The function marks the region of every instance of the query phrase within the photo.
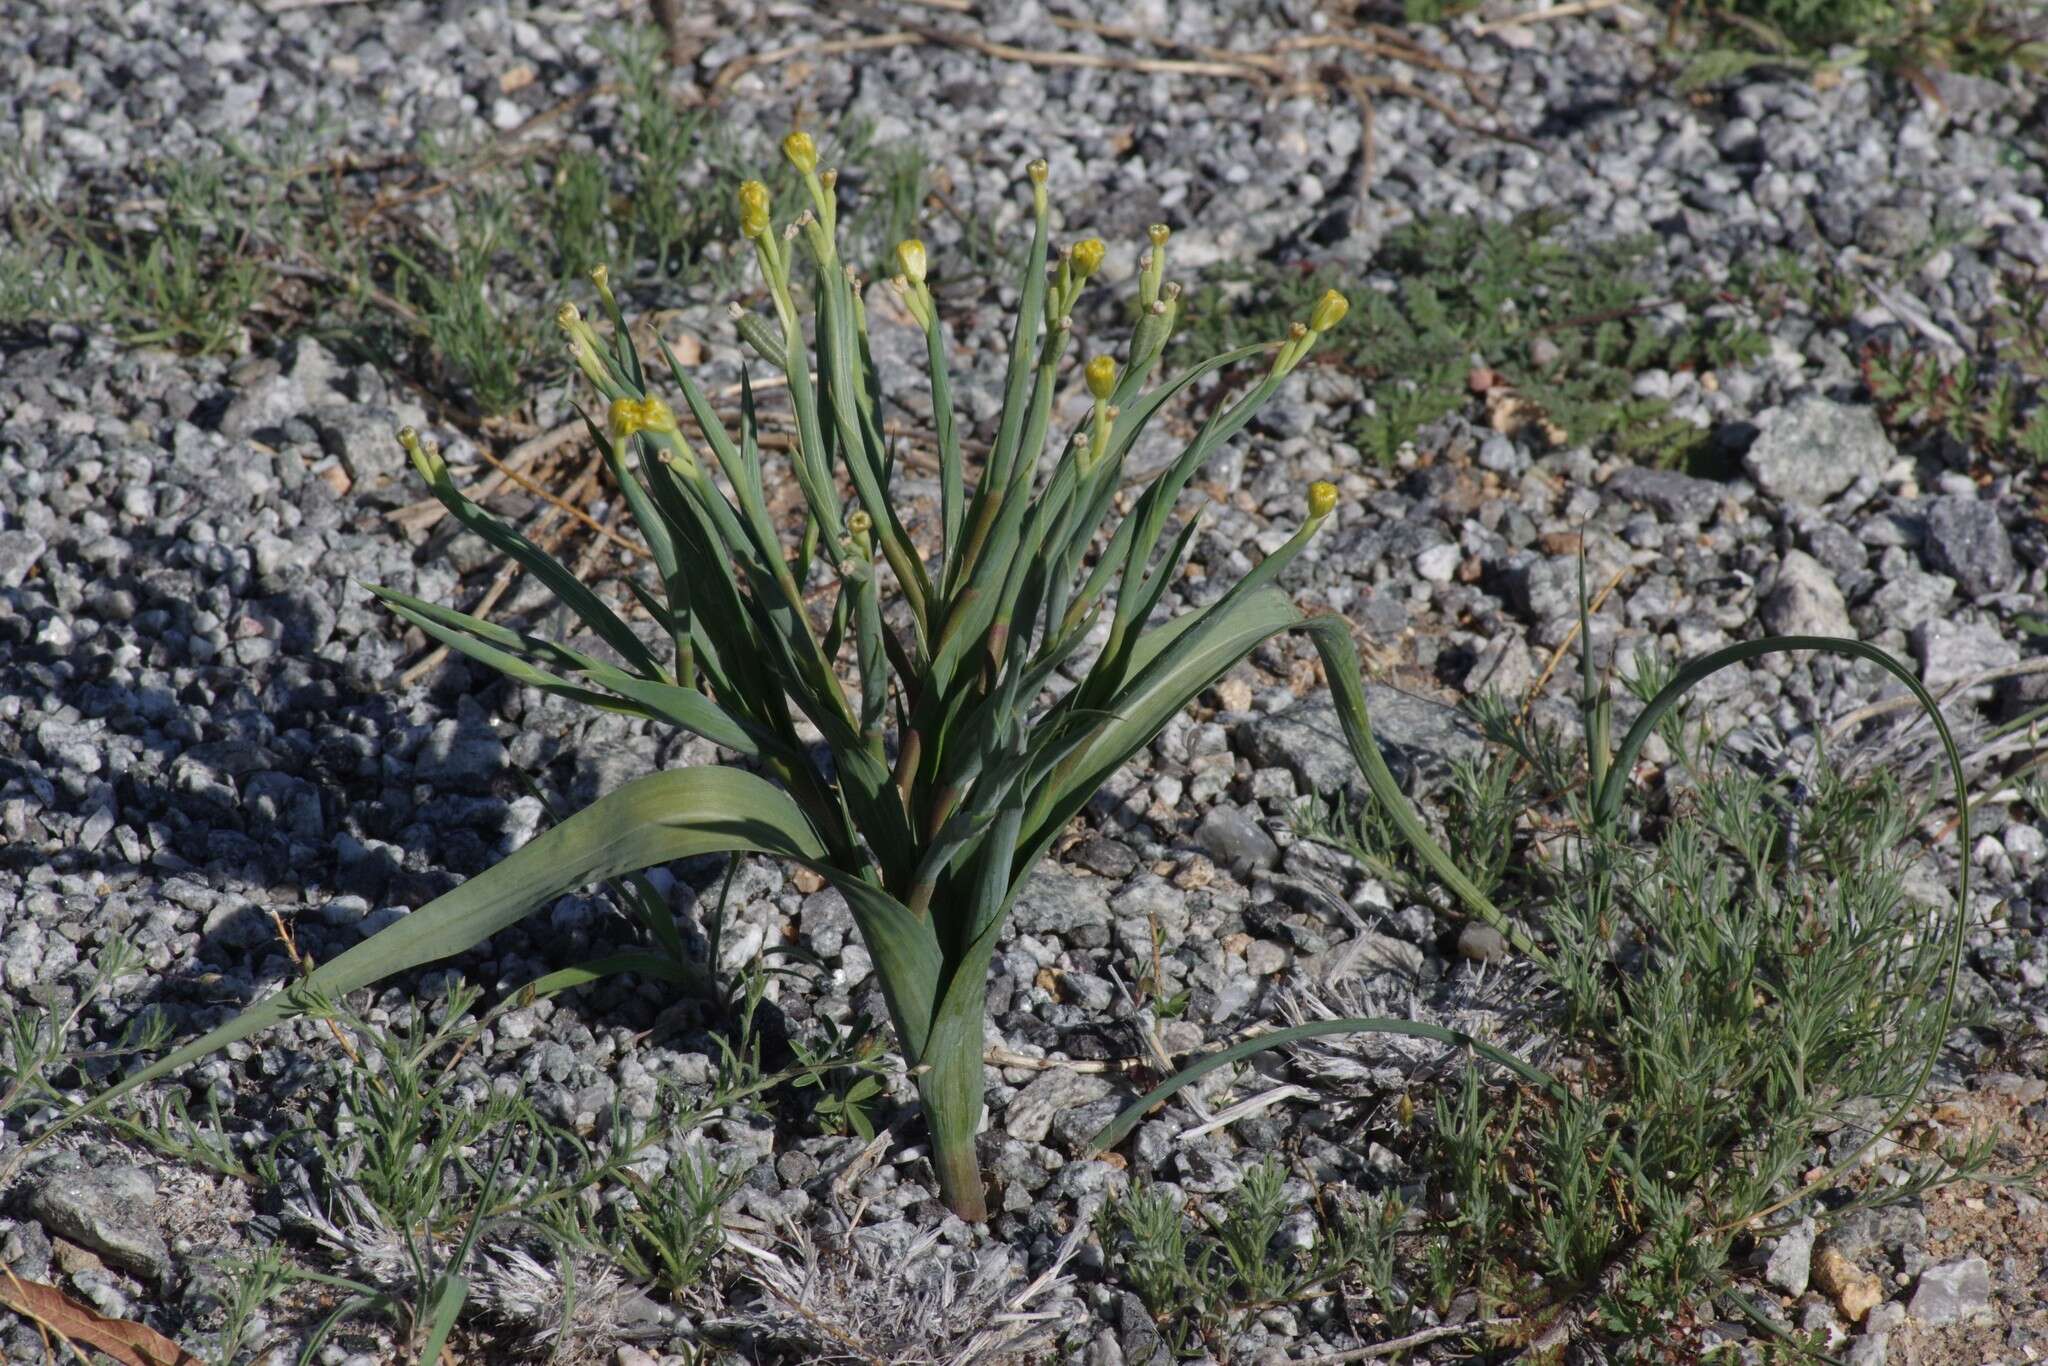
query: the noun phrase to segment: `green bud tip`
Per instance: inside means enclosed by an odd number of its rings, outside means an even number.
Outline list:
[[[828,168],[819,173],[820,184],[828,192],[835,189],[838,176],[837,168]]]
[[[858,536],[865,536],[872,530],[873,520],[870,514],[863,509],[857,509],[848,516],[846,525],[849,531]]]
[[[1311,519],[1320,520],[1326,517],[1334,510],[1338,497],[1338,490],[1334,484],[1326,481],[1318,481],[1311,484],[1308,494],[1308,506]]]
[[[762,238],[768,231],[770,224],[770,196],[767,186],[759,180],[749,180],[742,183],[737,194],[740,213],[741,235],[750,240]]]
[[[1091,394],[1097,401],[1106,401],[1115,388],[1117,367],[1113,358],[1106,354],[1096,356],[1087,362],[1085,369],[1086,383]]]
[[[817,148],[811,135],[798,129],[786,136],[782,144],[785,156],[799,172],[807,174],[815,170],[818,163]]]
[[[437,448],[431,444],[424,442],[416,429],[408,425],[400,429],[396,436],[418,473],[430,483],[435,483],[447,471]]]
[[[604,263],[599,263],[592,266],[589,271],[589,276],[595,288],[603,295],[610,293],[608,282],[608,269]]]
[[[1166,224],[1153,224],[1147,229],[1149,239],[1155,248],[1163,247],[1170,236],[1170,230]]]
[[[556,311],[555,320],[558,326],[566,332],[570,331],[582,322],[580,311],[572,302],[563,302]]]
[[[897,264],[902,275],[912,281],[919,283],[925,282],[927,267],[927,251],[921,240],[913,238],[899,242],[895,252]]]
[[[1321,334],[1335,327],[1347,315],[1349,306],[1346,297],[1334,289],[1329,289],[1319,298],[1312,311],[1308,326],[1311,331]]]
[[[1298,341],[1307,336],[1310,329],[1304,324],[1296,320],[1295,322],[1290,323],[1288,336],[1289,340]]]
[[[1027,174],[1034,185],[1041,186],[1046,184],[1049,174],[1049,167],[1047,161],[1043,158],[1036,158],[1027,165]]]
[[[1074,245],[1072,252],[1072,260],[1076,274],[1083,279],[1090,277],[1100,269],[1106,253],[1105,245],[1100,238],[1090,238]]]

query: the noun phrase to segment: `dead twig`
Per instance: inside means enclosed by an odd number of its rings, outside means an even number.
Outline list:
[[[1001,1046],[990,1046],[984,1052],[984,1062],[989,1065],[1041,1071],[1062,1070],[1083,1074],[1126,1073],[1147,1065],[1144,1059],[1132,1058],[1101,1060],[1076,1060],[1041,1058],[1020,1054]]]
[[[1540,23],[1593,14],[1621,5],[1625,0],[1569,0],[1569,2],[1512,15],[1502,19],[1478,24],[1471,31],[1479,36],[1484,36]]]
[[[1401,1354],[1440,1340],[1516,1325],[1521,1320],[1504,1318],[1481,1318],[1461,1324],[1440,1325],[1368,1346],[1303,1359],[1299,1366],[1341,1366],[1348,1363]]]

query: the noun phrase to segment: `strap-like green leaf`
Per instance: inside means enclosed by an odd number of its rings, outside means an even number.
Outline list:
[[[470,500],[457,488],[445,465],[437,461],[430,489],[458,522],[522,565],[645,678],[664,680],[669,676],[632,629],[565,566],[533,542]]]
[[[575,701],[667,721],[746,757],[755,758],[778,746],[773,737],[758,733],[729,715],[701,693],[672,684],[650,682],[560,644],[529,635],[375,585],[365,586],[413,624],[459,651],[519,681]],[[527,662],[535,658],[545,658],[627,698],[631,706],[570,683]]]
[[[471,948],[569,891],[603,879],[678,859],[732,851],[760,852],[817,863],[826,851],[793,800],[763,779],[730,767],[696,767],[657,773],[628,784],[537,837],[499,863],[315,969],[304,981],[305,990],[332,998]],[[289,990],[260,1000],[224,1024],[113,1086],[66,1120],[96,1114],[118,1098],[296,1013],[297,992]],[[883,924],[893,955],[908,960],[917,952],[900,925]]]

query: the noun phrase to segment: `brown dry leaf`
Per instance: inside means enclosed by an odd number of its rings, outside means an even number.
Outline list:
[[[537,78],[538,72],[531,64],[522,63],[501,73],[497,83],[502,93],[509,95],[532,84]]]
[[[675,359],[677,365],[682,368],[691,368],[701,363],[704,356],[704,350],[702,342],[692,334],[684,333],[671,340],[667,340],[665,344],[669,352]]]
[[[146,1325],[106,1317],[54,1287],[16,1277],[11,1272],[0,1278],[0,1304],[56,1335],[99,1350],[123,1366],[201,1366],[200,1360]]]

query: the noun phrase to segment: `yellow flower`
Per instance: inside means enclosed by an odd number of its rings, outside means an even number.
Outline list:
[[[1074,246],[1072,256],[1074,270],[1077,277],[1085,279],[1096,273],[1102,265],[1106,251],[1105,245],[1100,238],[1088,238]]]
[[[664,401],[651,396],[641,400],[622,397],[613,401],[609,411],[609,433],[614,442],[625,440],[640,432],[671,433],[677,430],[675,415]]]
[[[786,158],[801,172],[807,174],[815,170],[818,163],[818,154],[814,140],[808,133],[799,130],[790,133],[783,141],[782,145]]]
[[[1309,329],[1319,334],[1334,328],[1347,314],[1349,306],[1346,297],[1334,289],[1328,289],[1318,300],[1311,313]]]
[[[770,196],[767,186],[759,180],[750,180],[743,183],[738,190],[741,229],[743,236],[749,239],[761,239],[770,229]]]
[[[1096,356],[1087,362],[1085,369],[1086,382],[1090,392],[1097,401],[1106,401],[1115,389],[1117,367],[1113,358],[1106,354]]]
[[[925,247],[921,240],[913,238],[900,241],[896,248],[896,260],[902,275],[912,282],[923,283],[926,277],[927,255]]]
[[[1309,516],[1316,521],[1326,517],[1334,510],[1338,497],[1338,490],[1334,484],[1326,481],[1318,481],[1311,484],[1308,496]]]

